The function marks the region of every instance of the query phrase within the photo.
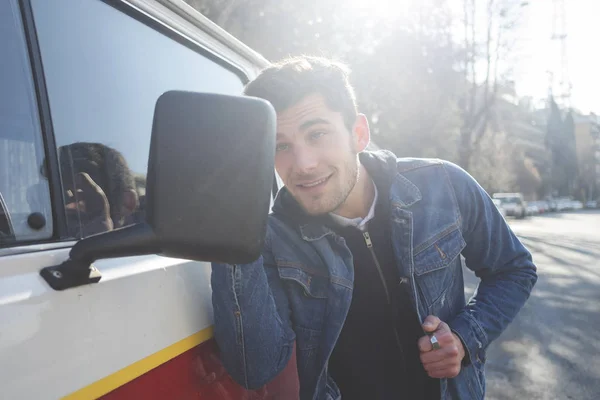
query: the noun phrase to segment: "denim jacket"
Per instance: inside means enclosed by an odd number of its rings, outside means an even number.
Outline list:
[[[460,374],[456,378],[440,380],[441,400],[462,399],[481,400],[485,392],[484,367],[486,350],[514,318],[528,298],[537,279],[536,270],[530,254],[513,233],[487,194],[467,172],[448,162],[424,159],[397,159],[389,152],[361,153],[361,162],[371,174],[372,165],[384,165],[392,183],[390,194],[392,243],[400,276],[410,284],[412,306],[422,322],[429,315],[435,315],[448,324],[463,342],[466,354]],[[325,226],[307,218],[296,223],[285,218],[287,190],[282,188],[269,219],[264,251],[257,261],[244,265],[212,265],[212,279],[215,334],[225,368],[236,381],[246,388],[258,388],[270,381],[286,366],[296,342],[300,400],[331,400],[343,398],[327,371],[328,361],[340,333],[351,302],[354,275],[352,256],[344,240]],[[466,266],[481,279],[476,294],[466,304],[460,254],[465,258]]]

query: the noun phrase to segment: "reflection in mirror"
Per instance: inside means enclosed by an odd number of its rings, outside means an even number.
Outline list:
[[[81,142],[59,148],[59,156],[69,236],[80,238],[130,225],[139,219],[139,198],[136,189],[136,180],[125,159],[119,151],[104,144]]]

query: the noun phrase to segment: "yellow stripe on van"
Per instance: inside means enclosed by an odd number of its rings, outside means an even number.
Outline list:
[[[197,346],[213,337],[213,327],[211,326],[196,333],[157,352],[126,367],[81,389],[62,398],[64,400],[83,400],[96,399],[135,379],[153,369]]]

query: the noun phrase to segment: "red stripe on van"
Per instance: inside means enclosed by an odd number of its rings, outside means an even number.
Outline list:
[[[279,376],[259,390],[248,391],[244,389],[234,381],[225,371],[218,357],[218,352],[215,340],[210,339],[159,366],[105,395],[100,399],[107,400],[139,399],[150,400],[163,400],[168,399],[187,400],[294,400],[299,398],[299,384],[296,363],[296,356],[295,349],[288,364]]]

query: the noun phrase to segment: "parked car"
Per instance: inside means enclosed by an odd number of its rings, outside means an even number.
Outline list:
[[[584,206],[582,202],[577,200],[571,202],[571,206],[573,210],[580,210],[584,208]]]
[[[552,198],[553,197],[549,197],[545,199],[545,201],[548,205],[548,211],[553,212],[557,211],[557,203],[556,199]]]
[[[585,205],[585,208],[592,209],[598,208],[598,202],[596,201],[587,201]]]
[[[559,198],[556,200],[557,206],[557,211],[568,211],[573,209],[573,205],[571,199],[567,198]]]
[[[496,206],[499,211],[503,217],[506,217],[506,211],[504,207],[502,205],[501,201],[498,199],[492,199],[493,202]]]
[[[541,214],[545,213],[550,211],[550,207],[548,202],[544,200],[539,200],[537,201],[533,201],[527,202],[527,208],[530,215]]]
[[[526,204],[526,214],[529,216],[537,215],[540,213],[540,209],[536,203],[530,202]]]
[[[550,205],[548,201],[544,200],[537,201],[538,207],[540,209],[540,213],[546,213],[551,211]]]
[[[507,216],[512,216],[521,219],[527,217],[527,203],[525,202],[521,193],[494,193],[492,197],[500,201],[501,206],[505,209]]]

